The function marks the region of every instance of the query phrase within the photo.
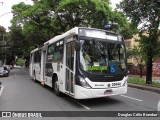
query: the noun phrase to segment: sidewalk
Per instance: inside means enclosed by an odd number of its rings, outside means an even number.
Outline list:
[[[142,85],[138,84],[128,83],[128,87],[136,88],[139,89],[148,91],[155,92],[160,94],[160,87],[154,87],[147,85]],[[160,82],[160,77],[152,77],[152,81],[155,82]],[[140,77],[137,75],[128,75],[131,77]],[[145,81],[146,77],[146,76],[142,76],[142,77]]]
[[[148,91],[155,92],[160,94],[160,88],[159,87],[155,87],[144,85],[134,84],[128,83],[128,87],[136,88],[139,89]]]

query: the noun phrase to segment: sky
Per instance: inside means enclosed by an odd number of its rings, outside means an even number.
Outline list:
[[[12,17],[11,8],[12,6],[21,2],[23,2],[27,4],[32,4],[32,1],[30,0],[0,0],[0,25],[6,28],[6,31],[9,31],[8,27],[12,25],[11,24],[10,22],[13,16]],[[121,0],[110,0],[112,4],[112,8],[115,8],[115,4],[119,3]]]

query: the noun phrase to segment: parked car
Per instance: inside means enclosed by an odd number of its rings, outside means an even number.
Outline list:
[[[2,65],[4,66],[8,69],[9,73],[11,69],[9,65]]]
[[[0,69],[0,76],[4,76],[8,77],[10,72],[7,68],[6,66],[1,66]]]
[[[13,69],[15,67],[13,65],[9,65],[10,69]]]

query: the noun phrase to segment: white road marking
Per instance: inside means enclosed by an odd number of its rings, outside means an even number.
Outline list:
[[[124,95],[119,95],[123,97],[124,97],[135,100],[142,102],[144,101],[136,98],[135,98]]]
[[[83,107],[88,110],[90,110],[90,108],[85,105],[84,105],[81,103],[80,103],[73,99],[70,99],[73,101]]]
[[[1,86],[0,95],[1,96],[4,86]]]

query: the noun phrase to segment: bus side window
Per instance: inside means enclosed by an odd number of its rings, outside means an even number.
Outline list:
[[[34,63],[39,63],[41,60],[41,54],[40,50],[39,50],[35,52],[34,55]]]
[[[63,40],[62,40],[60,41],[59,41],[53,44],[48,47],[47,60],[49,62],[58,62],[63,60],[63,47],[64,49],[63,45],[64,47]]]
[[[55,48],[53,43],[52,46],[51,44],[48,48],[47,55],[47,60],[48,62],[52,62],[54,60],[54,56]]]
[[[63,44],[63,40],[59,41],[56,43],[55,53],[54,58],[55,61],[62,61],[63,59],[63,47],[64,49]]]

